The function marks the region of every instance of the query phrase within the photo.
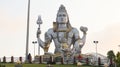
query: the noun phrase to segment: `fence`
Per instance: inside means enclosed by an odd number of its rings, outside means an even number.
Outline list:
[[[9,63],[10,62],[11,63],[20,61],[23,62],[25,61],[25,57],[15,57],[13,56],[9,57],[3,56],[5,57],[0,57],[0,62],[6,62],[4,63],[8,62]]]

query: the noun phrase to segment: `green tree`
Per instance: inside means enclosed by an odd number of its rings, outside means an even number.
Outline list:
[[[113,65],[113,61],[115,60],[115,55],[113,51],[114,50],[110,50],[109,52],[108,50],[107,56],[110,61],[110,65]]]
[[[115,61],[117,65],[117,67],[120,67],[120,53],[119,51],[116,55]]]

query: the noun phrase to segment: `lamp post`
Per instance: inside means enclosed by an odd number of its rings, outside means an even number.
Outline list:
[[[40,47],[38,43],[38,54],[40,57]]]
[[[35,44],[38,42],[36,41],[31,42],[34,44],[34,60],[35,58]]]
[[[29,49],[28,51],[29,47],[29,24],[30,12],[30,0],[28,0],[28,7],[27,20],[27,28],[26,41],[26,57],[25,55],[26,59],[25,57],[25,62],[28,62],[28,56],[27,58],[28,54]]]
[[[97,55],[97,47],[98,41],[93,41],[94,44],[95,42],[96,48],[96,64],[98,62],[97,59],[98,58]]]

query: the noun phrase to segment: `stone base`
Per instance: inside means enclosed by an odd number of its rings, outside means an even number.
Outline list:
[[[45,53],[45,55],[36,56],[34,62],[40,63],[51,64],[74,64],[75,61],[76,63],[77,57],[75,60],[72,56],[72,58],[68,56],[69,57],[64,57],[64,58],[59,54],[57,54]],[[41,56],[41,58],[39,57]]]

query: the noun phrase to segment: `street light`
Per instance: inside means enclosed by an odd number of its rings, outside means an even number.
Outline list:
[[[27,28],[26,41],[26,55],[25,62],[28,62],[28,57],[27,57],[29,52],[28,48],[29,50],[29,23],[30,19],[29,21],[30,17],[30,0],[28,0],[28,7],[27,20]]]
[[[34,44],[34,60],[35,58],[35,44],[38,42],[36,41],[31,42]]]
[[[97,47],[98,41],[93,41],[94,44],[95,42],[96,48],[96,62],[98,62],[97,59]]]

